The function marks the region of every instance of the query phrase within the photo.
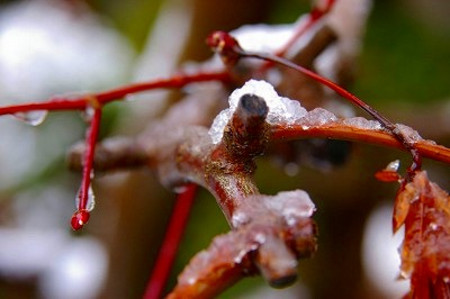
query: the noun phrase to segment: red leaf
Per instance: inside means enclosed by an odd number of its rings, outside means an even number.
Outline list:
[[[412,182],[408,183],[397,195],[394,214],[394,230],[405,223],[405,237],[401,253],[402,264],[401,269],[402,276],[411,278],[411,290],[407,297],[424,299],[429,298],[450,298],[450,198],[448,194],[435,184],[429,181],[425,171],[421,171],[416,174]]]

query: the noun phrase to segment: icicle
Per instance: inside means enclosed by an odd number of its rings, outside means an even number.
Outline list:
[[[90,212],[94,209],[95,205],[95,196],[92,188],[89,184],[87,195],[87,199],[85,205],[86,206],[80,206],[80,202],[82,197],[82,192],[81,187],[75,199],[75,203],[77,211],[73,214],[71,221],[71,225],[74,230],[78,230],[82,228],[88,221],[90,217]]]
[[[16,118],[32,126],[37,126],[43,123],[48,115],[48,111],[46,110],[34,110],[36,111],[22,112],[18,112],[12,115]]]
[[[82,192],[80,187],[80,189],[77,196],[76,195],[75,204],[77,209],[83,209],[89,211],[87,212],[91,212],[95,207],[95,196],[91,185],[89,185],[87,196],[86,206],[84,207],[80,207],[80,201],[82,196],[81,192]]]

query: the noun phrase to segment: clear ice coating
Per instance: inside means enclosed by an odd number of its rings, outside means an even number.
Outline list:
[[[307,114],[300,118],[296,119],[295,123],[298,124],[302,125],[303,129],[308,129],[310,125],[311,126],[323,125],[330,122],[336,121],[338,118],[331,112],[323,108],[318,107],[312,110],[307,113]]]
[[[43,123],[48,115],[48,111],[46,110],[34,110],[36,111],[22,112],[18,112],[12,115],[16,118],[32,126],[37,126]]]
[[[315,210],[315,206],[309,196],[305,191],[301,190],[293,190],[291,191],[286,191],[280,192],[274,196],[265,198],[265,205],[270,209],[275,210],[282,214],[288,224],[289,225],[293,225],[298,218],[311,217]]]
[[[231,118],[238,104],[241,97],[246,94],[253,94],[263,98],[266,102],[269,109],[268,115],[266,121],[271,124],[293,124],[298,119],[305,116],[308,112],[303,108],[298,101],[294,101],[284,97],[279,96],[271,84],[265,81],[252,80],[246,82],[243,87],[233,91],[229,98],[229,107],[218,114],[214,120],[209,132],[210,135],[214,144],[219,143],[222,138],[224,129],[226,125]]]
[[[88,192],[88,197],[85,209],[90,212],[91,211],[95,208],[95,196],[91,185],[89,185]],[[75,205],[76,209],[79,209],[80,200],[81,196],[81,189],[80,189],[76,197],[75,201]]]
[[[403,124],[396,123],[396,130],[404,136],[405,136],[407,140],[411,142],[415,142],[423,140],[423,139],[417,131]]]
[[[354,117],[352,118],[348,118],[343,120],[344,124],[364,129],[382,130],[382,126],[379,121],[373,120],[368,120],[362,117]]]

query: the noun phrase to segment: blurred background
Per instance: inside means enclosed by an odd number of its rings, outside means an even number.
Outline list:
[[[68,222],[75,208],[74,201],[80,181],[80,174],[68,172],[64,163],[66,150],[76,141],[83,139],[85,125],[79,112],[50,113],[42,126],[33,127],[9,117],[0,117],[0,298],[141,298],[150,274],[174,200],[174,194],[161,187],[154,175],[146,169],[97,176],[94,185],[97,203],[90,222],[82,232],[72,233]],[[184,61],[203,61],[212,55],[203,41],[210,31],[234,29],[244,24],[262,23],[273,24],[294,22],[300,15],[309,11],[310,3],[304,0],[208,0],[85,0],[35,0],[31,1],[0,1],[0,105],[43,100],[53,95],[75,95],[88,91],[98,91],[125,84],[170,75]],[[345,164],[326,172],[302,166],[298,172],[277,167],[268,158],[258,160],[257,183],[263,193],[274,194],[279,191],[300,188],[308,192],[318,208],[315,218],[319,227],[319,251],[313,259],[300,261],[300,281],[292,287],[281,291],[268,288],[260,278],[248,278],[225,292],[220,298],[383,298],[398,298],[408,289],[405,281],[399,281],[397,249],[401,242],[401,236],[392,237],[390,217],[396,186],[377,182],[372,175],[392,160],[400,159],[403,171],[410,161],[407,154],[382,148],[358,144],[352,146],[352,152]],[[450,146],[450,18],[450,2],[440,0],[379,0],[373,2],[352,91],[392,119],[417,129],[423,137],[433,139],[446,146]],[[179,273],[195,253],[208,246],[214,236],[229,231],[228,226],[213,198],[201,190],[196,201],[168,288],[172,288]],[[162,111],[167,93],[158,91],[134,97],[128,103],[115,103],[106,107],[101,132],[102,138],[121,134],[134,135],[144,128],[149,119]],[[450,189],[448,165],[426,160],[424,166],[429,172],[430,178],[446,190]]]

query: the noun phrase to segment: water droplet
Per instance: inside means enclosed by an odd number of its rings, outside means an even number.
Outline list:
[[[394,172],[398,171],[400,165],[400,161],[398,159],[396,160],[395,160],[391,162],[386,166],[385,170],[390,171],[394,171]]]
[[[33,126],[37,126],[43,123],[45,120],[48,114],[48,110],[34,110],[36,111],[22,112],[18,112],[12,115],[16,118],[28,124]]]
[[[71,225],[72,229],[76,231],[81,229],[88,221],[90,217],[90,215],[89,211],[82,209],[84,210],[79,210],[74,213],[71,219]]]
[[[89,123],[92,119],[94,115],[95,111],[95,110],[91,105],[87,105],[86,109],[85,110],[81,112],[82,117],[84,121]]]
[[[375,177],[380,181],[385,182],[393,182],[398,181],[402,178],[401,177],[397,172],[400,165],[400,161],[399,160],[395,160],[391,162],[383,169],[375,173]]]
[[[95,207],[95,196],[91,185],[89,185],[88,192],[88,196],[87,200],[86,207],[81,207],[84,209],[88,211],[88,212],[92,211]],[[75,202],[76,208],[78,209],[79,207],[81,196],[81,187],[76,197]]]

